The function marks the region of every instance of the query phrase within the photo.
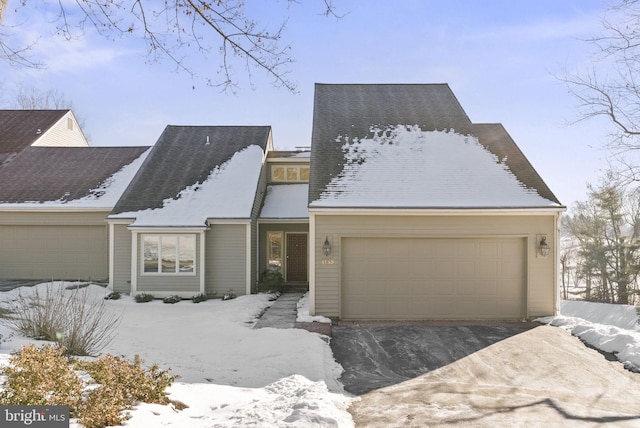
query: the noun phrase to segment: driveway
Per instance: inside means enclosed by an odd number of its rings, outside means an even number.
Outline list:
[[[403,326],[398,324],[351,324],[339,323],[333,327],[332,348],[336,359],[346,369],[342,379],[346,390],[360,396],[349,409],[357,426],[375,427],[470,426],[480,427],[511,426],[592,426],[609,423],[614,426],[640,426],[640,375],[625,370],[620,363],[611,361],[559,328],[534,324],[468,325],[422,323]]]

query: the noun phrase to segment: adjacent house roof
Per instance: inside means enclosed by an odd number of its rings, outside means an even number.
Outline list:
[[[167,126],[150,153],[144,164],[127,189],[109,217],[136,219],[132,225],[141,227],[204,226],[208,218],[250,218],[266,149],[270,143],[271,128],[267,126]]]
[[[447,84],[429,84],[333,85],[317,84],[315,94],[309,197],[309,207],[314,208],[525,208],[560,207],[560,203],[500,124],[472,124]]]
[[[146,147],[26,147],[17,155],[0,166],[0,208],[59,207],[95,207],[109,209],[113,207],[142,162],[143,154],[150,148]]]
[[[10,156],[33,144],[43,134],[69,112],[69,110],[0,110],[0,164]]]

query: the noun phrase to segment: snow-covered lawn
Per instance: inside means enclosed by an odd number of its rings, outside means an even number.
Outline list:
[[[141,427],[166,426],[170,427],[253,426],[329,426],[353,427],[352,418],[346,410],[352,399],[344,393],[338,380],[343,369],[334,359],[326,338],[301,329],[251,329],[258,315],[272,303],[267,295],[250,295],[226,301],[210,300],[197,304],[187,300],[171,305],[160,302],[136,303],[128,296],[106,302],[109,309],[123,315],[116,339],[102,352],[133,358],[136,353],[148,364],[156,363],[181,377],[169,390],[170,398],[188,404],[188,409],[176,411],[170,406],[143,403],[133,410],[126,426]],[[13,332],[4,320],[0,320],[0,334],[6,339],[0,345],[0,363],[6,364],[11,351],[33,342]],[[17,293],[31,293],[36,288],[20,288],[0,295],[0,302],[14,299]],[[108,293],[106,289],[91,284],[88,291],[99,300]]]
[[[137,353],[149,364],[156,363],[181,377],[169,389],[170,398],[188,404],[188,408],[178,412],[171,406],[141,403],[132,412],[125,426],[138,427],[215,427],[238,426],[287,427],[296,426],[351,427],[355,424],[347,409],[354,398],[344,392],[338,380],[343,370],[334,359],[326,337],[298,329],[252,329],[257,317],[272,303],[267,295],[250,295],[227,301],[211,300],[197,304],[187,300],[172,305],[160,302],[136,303],[128,296],[106,302],[108,309],[123,315],[117,337],[103,352],[133,358]],[[640,329],[634,307],[563,301],[562,316],[544,318],[539,321],[562,327],[594,346],[617,355],[626,364],[640,367]],[[0,364],[7,364],[10,352],[34,341],[14,332],[4,320],[0,319]],[[308,300],[305,296],[298,304],[299,321],[329,321],[320,317],[309,317]],[[4,306],[19,293],[25,295],[34,292],[34,288],[22,288],[0,294],[0,305]],[[108,290],[91,284],[88,289],[93,297],[101,300]],[[56,283],[60,288],[70,284]],[[37,288],[48,287],[44,283]]]
[[[578,301],[561,301],[561,316],[540,318],[538,321],[562,328],[594,347],[603,351],[613,353],[626,367],[635,371],[640,371],[640,325],[637,311],[634,306],[597,303]]]

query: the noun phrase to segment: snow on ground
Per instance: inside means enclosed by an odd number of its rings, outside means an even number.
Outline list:
[[[634,370],[640,370],[640,327],[638,314],[634,306],[576,301],[561,301],[561,316],[541,318],[537,321],[563,328],[586,343],[605,352],[614,353],[618,359],[628,368]]]
[[[116,339],[102,352],[133,358],[137,353],[149,364],[156,363],[181,377],[168,390],[170,398],[188,404],[188,408],[178,412],[171,406],[141,403],[132,412],[126,426],[143,428],[156,426],[175,427],[223,427],[240,426],[289,427],[294,426],[353,427],[353,420],[347,409],[353,399],[345,394],[338,380],[343,369],[334,359],[325,337],[299,329],[252,329],[258,315],[272,303],[267,295],[249,295],[227,301],[211,300],[197,304],[187,300],[171,305],[156,301],[138,304],[129,296],[105,302],[109,310],[123,315]],[[564,328],[596,348],[616,353],[620,360],[629,366],[640,368],[640,329],[634,307],[578,302],[563,302],[560,316],[543,318],[539,321]],[[0,364],[7,364],[10,352],[30,343],[38,343],[15,332],[8,326],[6,320],[0,319]],[[0,305],[5,306],[20,294],[24,296],[38,290],[45,293],[47,284],[22,288],[0,294]],[[331,322],[326,318],[309,316],[308,294],[298,304],[298,322]],[[89,285],[86,290],[93,298],[101,299],[109,291],[96,285]],[[67,287],[70,283],[55,283],[55,287]]]
[[[169,427],[248,426],[280,427],[293,426],[352,427],[354,422],[346,410],[352,399],[346,395],[338,381],[343,369],[335,360],[328,344],[320,335],[299,329],[251,329],[258,315],[272,303],[267,295],[259,294],[223,301],[217,299],[195,304],[188,300],[171,305],[157,301],[136,304],[132,297],[124,296],[119,300],[104,301],[109,310],[123,314],[116,339],[102,352],[132,358],[137,354],[148,364],[156,363],[181,377],[169,388],[170,398],[187,404],[189,408],[177,412],[170,406],[142,403],[131,412],[132,416],[125,426],[138,427],[163,426]],[[11,351],[19,349],[27,343],[37,343],[12,331],[5,321],[0,319],[0,333],[5,339],[0,345],[0,363],[6,364]],[[27,295],[37,289],[44,293],[48,285],[42,284],[32,288],[22,288],[0,294],[0,303],[6,304],[20,293]],[[88,291],[92,297],[101,300],[109,291],[96,285],[90,285]],[[70,283],[56,283],[58,288]]]

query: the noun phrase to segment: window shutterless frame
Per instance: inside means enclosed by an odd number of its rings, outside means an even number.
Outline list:
[[[141,234],[141,275],[196,275],[196,234]]]

